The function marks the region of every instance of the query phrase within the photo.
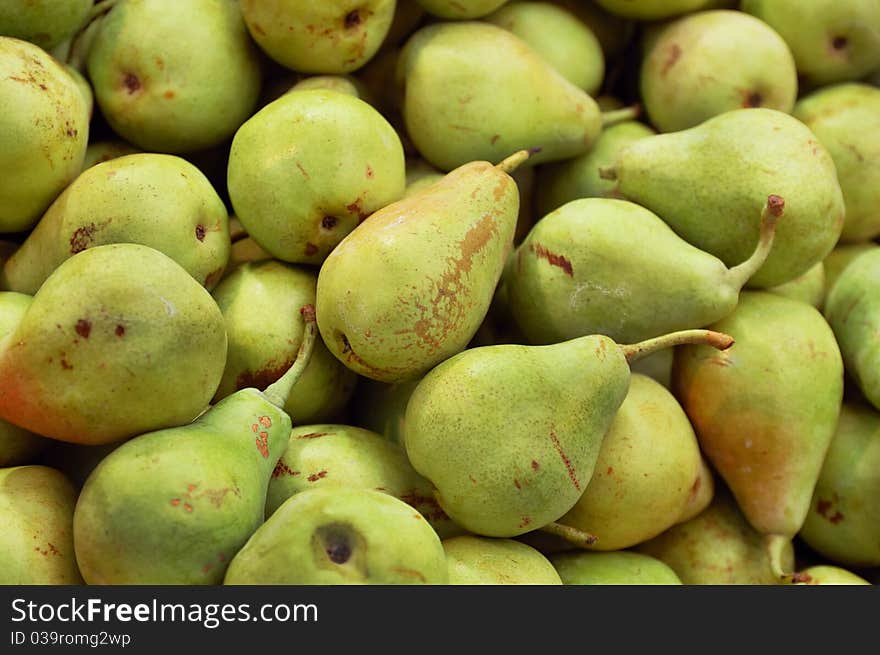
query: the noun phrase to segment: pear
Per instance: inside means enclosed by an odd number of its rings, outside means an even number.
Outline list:
[[[274,0],[241,0],[240,7],[249,31],[254,40],[267,55],[285,67],[304,73],[342,74],[356,70],[365,64],[377,51],[388,33],[394,16],[396,0],[324,0],[320,2],[278,2]]]
[[[547,558],[537,550],[527,545],[511,539],[496,539],[466,535],[444,539],[442,543],[448,564],[450,585],[561,585],[562,581],[556,570]]]
[[[849,571],[839,567],[831,565],[814,565],[803,570],[798,576],[798,581],[794,584],[807,585],[870,585],[871,583],[859,576]]]
[[[355,78],[345,75],[317,75],[304,78],[291,87],[290,91],[315,90],[323,90],[334,91],[347,94],[359,98],[364,98],[363,84]]]
[[[497,345],[469,349],[439,364],[421,380],[409,400],[405,417],[405,448],[413,467],[435,485],[439,504],[453,521],[474,534],[510,538],[555,522],[574,506],[590,482],[605,436],[626,395],[630,380],[628,361],[678,343],[703,342],[725,349],[731,342],[727,335],[698,330],[672,334],[647,342],[622,347],[603,335],[592,335],[548,346]]]
[[[508,30],[523,40],[554,67],[570,82],[592,96],[598,92],[604,79],[605,67],[604,55],[600,43],[589,27],[579,20],[577,16],[561,7],[547,2],[514,2],[503,6],[483,19]]]
[[[145,150],[180,154],[209,148],[227,140],[252,112],[257,100],[261,83],[261,72],[257,49],[249,37],[238,4],[224,0],[138,0],[114,3],[107,14],[100,19],[85,61],[98,104],[109,125],[120,137]]]
[[[728,485],[749,522],[759,532],[791,539],[800,529],[810,508],[810,499],[837,424],[843,393],[843,362],[833,333],[819,311],[805,303],[765,292],[745,292],[733,314],[712,325],[710,329],[729,333],[737,342],[721,354],[707,348],[686,346],[676,351],[673,372],[673,389],[694,427],[703,453]]]
[[[880,351],[876,337],[877,331],[880,327],[880,296],[877,291],[880,286],[880,252],[875,248],[856,257],[838,276],[826,299],[824,312],[838,342],[848,372],[864,395],[874,407],[880,409]]]
[[[18,0],[0,0],[0,34],[32,42],[46,51],[51,50],[74,34],[86,21],[93,4],[93,0],[45,0],[25,2]]]
[[[880,567],[880,439],[880,413],[870,407],[847,402],[843,405],[836,431],[814,490],[809,512],[799,535],[813,550],[835,562],[858,567]]]
[[[624,121],[603,129],[591,150],[585,154],[560,162],[545,165],[540,167],[537,174],[537,210],[540,216],[544,216],[561,206],[576,199],[594,197],[613,197],[615,193],[615,182],[603,179],[600,175],[599,170],[613,165],[620,151],[628,145],[640,139],[657,134],[653,129],[637,121]]]
[[[685,585],[774,585],[790,581],[794,578],[786,573],[794,570],[794,551],[791,541],[783,539],[770,541],[766,536],[754,530],[742,514],[732,496],[724,489],[719,489],[709,507],[693,519],[674,526],[655,538],[636,547],[637,552],[659,559],[671,568]]]
[[[423,160],[417,159],[407,161],[406,174],[406,185],[404,197],[408,197],[428,187],[441,180],[446,175]]]
[[[786,210],[782,225],[788,220],[784,199],[772,194],[764,203],[760,241],[749,259],[729,270],[721,260],[688,244],[656,215],[633,202],[606,198],[588,198],[571,201],[541,219],[516,251],[515,263],[506,269],[505,282],[514,319],[531,343],[549,344],[589,334],[604,334],[621,343],[635,342],[677,330],[703,327],[728,315],[736,306],[740,290],[764,263],[773,246],[777,222]]]
[[[82,167],[83,171],[99,163],[102,163],[123,156],[142,152],[139,148],[120,140],[109,140],[107,141],[96,141],[88,145]]]
[[[3,526],[0,536],[0,585],[81,585],[82,581],[75,558],[72,527],[76,492],[69,480],[57,470],[44,466],[21,466],[0,469],[0,522]]]
[[[589,549],[609,551],[627,548],[652,538],[680,521],[683,511],[700,491],[703,473],[699,446],[689,420],[671,393],[656,381],[642,375],[632,374],[627,395],[615,416],[601,446],[593,475],[577,502],[558,522],[578,529],[595,536],[597,540]]]
[[[440,539],[423,517],[406,503],[380,491],[339,487],[324,487],[303,491],[288,499],[252,536],[231,562],[223,583],[230,585],[447,584],[448,576],[444,552]]]
[[[458,20],[479,18],[487,15],[508,2],[508,0],[416,0],[423,9],[433,15],[441,18]]]
[[[353,399],[353,415],[355,424],[380,434],[393,443],[404,445],[405,416],[406,408],[410,397],[421,378],[393,384],[388,384],[363,378],[358,383],[358,390]]]
[[[777,31],[788,44],[794,56],[799,74],[811,85],[820,85],[859,79],[880,67],[880,4],[874,0],[811,0],[807,3],[800,0],[742,0],[741,9],[759,18]]]
[[[570,158],[588,151],[601,130],[601,116],[596,102],[585,92],[567,80],[520,38],[497,26],[481,22],[436,23],[422,28],[407,41],[398,61],[398,80],[404,87],[403,115],[408,134],[423,157],[437,168],[448,171],[475,160],[497,161],[515,150],[541,148],[529,161],[534,164]]]
[[[85,155],[89,130],[89,112],[87,103],[74,80],[61,64],[36,45],[0,35],[0,104],[4,109],[0,114],[0,233],[18,232],[30,229],[53,200],[79,173]]]
[[[91,86],[89,82],[79,70],[70,64],[65,64],[64,67],[66,71],[73,79],[78,89],[86,102],[87,108],[87,115],[91,121],[94,109],[94,94]]]
[[[798,90],[797,74],[794,59],[784,40],[763,22],[743,12],[728,10],[704,11],[682,17],[660,28],[649,40],[641,66],[640,87],[645,109],[652,123],[660,132],[672,132],[693,127],[712,117],[737,108],[766,107],[788,113],[794,107]]]
[[[667,18],[705,8],[713,4],[713,0],[596,0],[596,3],[610,13],[627,18],[643,21],[649,21]]]
[[[110,443],[147,431],[189,422],[205,409],[219,382],[225,361],[226,339],[222,315],[208,292],[179,265],[157,250],[138,244],[110,244],[87,249],[66,260],[45,281],[13,331],[0,344],[0,418],[47,437],[84,444]]]
[[[682,585],[681,581],[672,569],[660,560],[640,553],[625,551],[596,553],[579,552],[554,554],[549,558],[565,585]]]
[[[554,0],[554,3],[569,11],[590,28],[601,44],[606,59],[614,59],[620,56],[628,44],[635,30],[635,23],[619,16],[609,13],[600,7],[594,2],[584,2],[584,0]]]
[[[664,349],[650,355],[633,363],[631,367],[632,372],[641,374],[651,378],[659,383],[667,389],[671,388],[671,374],[674,352],[672,349]]]
[[[188,425],[150,432],[133,438],[114,450],[91,472],[78,498],[74,518],[74,540],[79,567],[87,584],[220,584],[231,559],[263,522],[269,478],[286,446],[292,421],[282,408],[291,390],[310,358],[316,337],[313,306],[307,305],[301,309],[306,331],[298,356],[282,378],[263,392],[250,388],[243,389],[217,403]]]
[[[807,125],[829,152],[833,159],[846,206],[846,216],[841,235],[841,242],[857,242],[872,239],[880,235],[880,90],[866,84],[847,83],[821,89],[801,99],[794,108],[793,115]]]
[[[228,171],[228,190],[235,213],[251,237],[274,257],[288,262],[320,264],[337,244],[371,213],[401,198],[405,185],[405,166],[403,149],[394,129],[376,110],[359,98],[329,90],[306,90],[288,93],[256,113],[237,132],[231,146]]]
[[[196,167],[179,157],[161,154],[133,154],[95,165],[83,172],[52,204],[18,250],[3,266],[3,275],[8,289],[33,295],[52,272],[73,255],[94,246],[115,243],[137,243],[155,248],[175,260],[195,279],[210,290],[218,283],[229,256],[230,243],[227,209],[210,183]]]
[[[228,342],[226,365],[214,398],[216,402],[241,389],[251,387],[262,390],[277,380],[291,365],[302,342],[305,329],[301,321],[295,320],[302,306],[315,304],[316,275],[313,271],[272,260],[243,264],[227,276],[214,291],[213,295],[224,317]],[[285,411],[298,422],[313,422],[336,418],[352,396],[358,377],[329,353],[322,340],[318,339],[309,363],[284,406]]]
[[[878,245],[872,242],[847,244],[843,243],[837,245],[826,257],[823,261],[823,265],[825,273],[824,290],[824,296],[827,300],[827,294],[836,282],[840,275],[853,260],[863,253],[877,249]]]
[[[768,292],[805,302],[821,310],[825,295],[825,268],[823,262],[819,262],[800,276],[779,286],[767,288]]]
[[[405,502],[421,513],[442,539],[462,532],[449,519],[436,502],[431,484],[413,469],[402,446],[368,430],[340,424],[314,424],[300,426],[292,430],[287,447],[275,468],[269,484],[265,513],[269,516],[288,498],[307,489],[328,486],[373,489],[387,493]]]
[[[272,255],[264,249],[252,238],[248,236],[244,237],[234,241],[231,246],[229,258],[221,280],[231,275],[241,264],[261,262],[273,259]]]
[[[326,345],[337,358],[360,375],[384,382],[398,382],[419,377],[432,367],[465,348],[485,317],[512,244],[518,213],[519,194],[515,183],[507,173],[529,155],[522,150],[497,166],[485,161],[470,162],[447,174],[443,180],[407,198],[384,207],[350,233],[327,258],[319,272],[317,290],[318,325]],[[364,261],[365,252],[371,253],[369,262]]]
[[[624,197],[643,206],[660,216],[677,234],[696,247],[713,254],[729,266],[739,264],[751,254],[760,235],[758,212],[770,193],[786,199],[786,217],[779,227],[772,252],[760,270],[748,282],[753,287],[777,286],[796,278],[824,258],[836,244],[845,218],[844,201],[831,156],[804,124],[784,113],[766,108],[730,110],[687,130],[644,138],[624,148],[612,169],[603,171],[604,177],[617,179],[617,190]]]

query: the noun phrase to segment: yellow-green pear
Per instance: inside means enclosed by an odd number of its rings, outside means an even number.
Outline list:
[[[448,566],[450,585],[562,585],[560,576],[549,560],[537,550],[523,543],[509,539],[497,539],[466,535],[446,539],[442,542]]]
[[[852,261],[861,254],[878,248],[878,244],[871,242],[849,244],[843,243],[837,245],[826,257],[823,261],[823,264],[825,273],[824,296],[827,300],[827,295],[840,275]]]
[[[86,21],[94,3],[93,0],[0,0],[0,35],[8,36],[32,42],[48,52],[75,33]]]
[[[843,568],[831,565],[814,565],[799,572],[796,584],[803,585],[870,585],[871,583],[859,576]]]
[[[508,2],[510,0],[416,0],[423,9],[434,16],[450,20],[460,20],[484,17]]]
[[[85,170],[96,164],[105,162],[123,156],[142,152],[140,149],[121,140],[110,140],[106,141],[99,141],[93,142],[88,145],[81,170]]]
[[[768,288],[766,291],[804,302],[820,310],[824,301],[826,284],[825,279],[825,268],[823,262],[819,262],[800,276],[784,284]]]
[[[314,89],[336,91],[364,99],[363,89],[363,84],[354,77],[346,75],[317,75],[307,77],[294,84],[289,91],[316,90]]]
[[[596,0],[596,3],[610,13],[631,19],[642,21],[650,21],[667,18],[705,8],[711,5],[715,0]]]
[[[599,553],[575,552],[554,554],[550,556],[550,560],[565,585],[679,585],[683,584],[671,567],[655,558],[640,553],[625,551]]]

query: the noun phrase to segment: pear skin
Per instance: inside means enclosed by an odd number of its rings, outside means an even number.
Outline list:
[[[840,275],[845,269],[858,255],[871,250],[877,249],[878,245],[873,242],[867,242],[855,244],[838,244],[832,251],[823,261],[825,276],[823,306],[828,293]]]
[[[94,0],[43,0],[39,2],[0,2],[0,34],[32,42],[48,52],[75,33],[86,21]]]
[[[121,140],[110,140],[108,141],[99,141],[93,142],[88,145],[82,167],[83,171],[97,164],[127,155],[143,152],[138,148]]]
[[[631,19],[642,21],[652,21],[672,17],[677,15],[702,9],[712,4],[713,0],[596,0],[597,4],[612,14]]]
[[[597,553],[576,552],[555,554],[549,558],[565,585],[682,585],[681,581],[672,569],[660,560],[640,553],[625,551]]]
[[[496,539],[466,535],[446,539],[442,542],[449,569],[449,585],[561,585],[562,581],[556,570],[547,558],[537,550],[527,545],[511,539]]]
[[[778,286],[767,288],[768,292],[783,296],[809,304],[821,310],[825,296],[825,270],[823,262],[819,262],[802,275],[788,282]]]
[[[426,12],[438,17],[449,20],[464,20],[484,17],[508,2],[508,0],[416,0]]]
[[[870,585],[871,583],[859,576],[845,569],[831,565],[816,565],[807,568],[798,573],[798,581],[794,584],[807,585]]]

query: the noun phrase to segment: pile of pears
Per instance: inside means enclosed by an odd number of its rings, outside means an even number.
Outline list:
[[[865,585],[880,581],[880,2],[873,0],[338,0],[304,3],[266,0],[0,0],[0,585]]]

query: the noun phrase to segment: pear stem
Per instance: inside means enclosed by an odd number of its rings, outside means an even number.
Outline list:
[[[782,535],[771,534],[766,536],[766,541],[767,551],[770,561],[771,570],[774,576],[785,582],[794,582],[805,581],[801,574],[784,570],[782,563],[783,552],[790,542],[790,539]],[[810,578],[807,574],[806,579]]]
[[[782,197],[775,195],[769,195],[762,211],[758,244],[752,255],[745,261],[729,270],[728,275],[731,282],[737,289],[741,289],[766,261],[771,251],[775,238],[777,224],[779,219],[784,213],[785,202]]]
[[[631,345],[619,345],[629,363],[636,361],[659,350],[680,345],[701,344],[707,345],[722,351],[727,349],[733,345],[734,339],[730,335],[710,330],[698,329],[675,332]]]
[[[541,148],[533,148],[526,150],[520,150],[509,156],[495,166],[497,169],[509,174],[515,170],[533,154],[540,152]]]
[[[585,549],[594,544],[599,540],[596,536],[573,527],[556,522],[552,522],[540,528],[540,531],[559,537],[570,543],[579,547]]]
[[[317,326],[314,306],[309,304],[304,306],[300,311],[305,323],[304,328],[304,336],[295,360],[283,376],[267,387],[262,393],[267,400],[276,406],[283,409],[293,388],[310,362],[317,337]]]
[[[601,113],[602,123],[603,127],[608,127],[623,122],[637,119],[641,114],[642,106],[638,103],[631,106]]]

